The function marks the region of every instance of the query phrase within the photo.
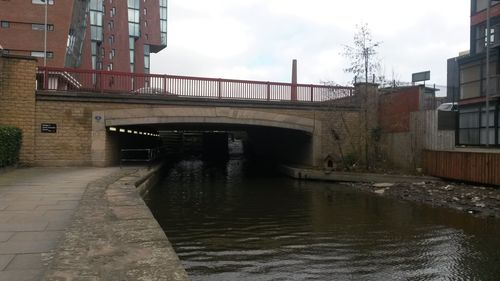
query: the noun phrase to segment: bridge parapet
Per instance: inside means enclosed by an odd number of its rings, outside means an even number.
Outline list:
[[[107,71],[85,70],[62,68],[39,67],[37,74],[37,90],[90,92],[107,93],[128,93],[138,95],[155,95],[235,100],[275,101],[298,101],[316,103],[334,101],[341,105],[353,104],[354,88],[328,85],[313,85],[275,82],[197,77],[152,74],[130,73]]]

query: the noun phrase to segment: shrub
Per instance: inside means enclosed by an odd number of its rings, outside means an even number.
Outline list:
[[[350,153],[346,155],[345,155],[344,159],[343,159],[345,167],[343,167],[349,171],[356,168],[357,165],[359,161],[359,157],[354,153]]]
[[[21,146],[22,138],[22,132],[19,128],[7,126],[0,125],[0,167],[2,167],[14,164],[18,161],[19,157],[19,151]]]

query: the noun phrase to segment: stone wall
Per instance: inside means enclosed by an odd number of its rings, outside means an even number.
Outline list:
[[[35,124],[35,103],[36,59],[29,57],[25,57],[0,54],[0,124],[14,126],[20,128],[23,133],[23,141],[20,153],[20,165],[32,165],[35,160],[35,137],[34,133],[36,129]]]
[[[94,118],[98,115],[102,116],[106,111],[115,110],[124,110],[125,116],[133,110],[144,109],[151,112],[167,109],[192,108],[192,106],[182,105],[155,105],[136,102],[123,103],[123,99],[115,99],[114,102],[106,101],[99,102],[94,98],[55,97],[50,98],[44,97],[37,100],[36,122],[37,126],[43,123],[56,123],[58,128],[55,134],[36,133],[36,142],[37,150],[36,165],[46,166],[91,165],[99,162],[101,166],[109,165],[115,163],[117,159],[116,150],[117,140],[108,133],[103,143],[93,145],[102,147],[101,156],[97,155],[98,160],[92,158],[97,156],[92,154],[92,141],[98,139],[96,134],[107,134],[101,129],[92,131],[93,126],[99,126]],[[359,113],[355,110],[335,110],[320,107],[300,109],[300,107],[293,108],[265,107],[244,108],[244,109],[258,112],[300,117],[314,120],[320,137],[313,146],[320,150],[320,158],[324,158],[328,155],[332,155],[336,160],[341,161],[341,153],[348,154],[353,152],[353,145],[359,143],[356,127],[359,120]],[[340,136],[340,140],[332,140],[332,127]],[[214,106],[201,106],[201,103],[197,105],[200,109],[214,108]],[[230,110],[236,107],[218,107]]]
[[[42,133],[39,131],[36,132],[36,165],[41,166],[88,166],[92,165],[92,157],[91,153],[92,139],[92,124],[93,112],[98,111],[114,109],[123,109],[153,107],[149,105],[110,103],[100,103],[88,101],[70,101],[62,99],[49,101],[38,100],[36,106],[36,117],[35,122],[38,126],[43,123],[52,123],[57,124],[57,132],[53,134]]]

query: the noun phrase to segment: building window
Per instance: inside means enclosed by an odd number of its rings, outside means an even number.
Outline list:
[[[110,63],[107,68],[108,71],[112,71],[113,69],[113,63]]]
[[[32,23],[32,30],[43,31],[45,30],[45,25],[43,24],[38,24],[34,23],[33,25]],[[47,30],[49,31],[53,31],[54,29],[54,25],[52,24],[47,24]]]
[[[474,52],[479,53],[484,52],[488,42],[487,37],[487,29],[485,23],[478,25],[475,28],[475,45],[476,51]],[[490,46],[498,45],[500,43],[500,39],[499,36],[496,36],[496,31],[500,30],[500,24],[492,24],[490,28]]]
[[[129,60],[131,72],[134,72],[135,70],[135,38],[133,37],[129,37]]]
[[[6,21],[1,21],[0,24],[1,28],[9,28],[10,26],[10,22]]]
[[[129,47],[131,50],[135,50],[135,38],[133,37],[129,37]]]
[[[497,104],[490,105],[489,116],[489,123],[487,117],[486,106],[483,104],[475,104],[477,105],[464,106],[460,108],[459,115],[459,145],[486,145],[487,141],[488,131],[487,127],[489,126],[489,145],[498,145],[500,132],[498,128],[500,116],[496,117],[499,114]]]
[[[147,15],[147,10],[145,7],[143,10],[143,14],[146,15]]]
[[[139,4],[140,4],[139,0],[128,0],[128,20],[129,36],[138,37],[140,37],[140,8]]]
[[[488,127],[490,132],[489,135],[489,140],[488,144],[495,144],[495,106],[490,106],[489,113],[489,123],[488,120],[486,106],[482,106],[481,109],[481,114],[480,135],[480,144],[482,145],[486,145],[487,143],[488,130],[487,127]]]
[[[116,14],[116,9],[117,8],[113,7],[112,8],[110,11],[110,17],[114,17]]]
[[[31,56],[35,57],[44,58],[45,56],[43,51],[31,51]],[[47,58],[53,58],[53,52],[47,52]]]
[[[461,99],[466,99],[470,98],[479,97],[481,92],[481,64],[477,64],[465,67],[460,70],[460,95]]]
[[[91,0],[90,3],[90,9],[89,16],[90,14],[91,36],[91,40],[94,41],[102,41],[103,35],[103,10],[104,12],[103,4],[103,0]]]
[[[150,73],[150,46],[146,44],[144,46],[144,72],[146,73]]]
[[[44,0],[32,0],[32,4],[36,4],[45,5],[46,3],[46,1]],[[48,3],[49,5],[53,5],[54,4],[54,0],[47,0],[49,1]]]
[[[167,4],[167,0],[159,0],[160,6],[160,44],[166,46],[167,44],[167,17],[168,11]]]
[[[459,140],[460,144],[470,145],[479,144],[479,108],[468,108],[466,109],[461,109],[459,115]]]
[[[67,45],[67,52],[71,53],[71,51],[72,53],[75,46],[76,36],[72,34],[71,33],[73,32],[70,32],[69,36],[68,34]]]
[[[475,12],[479,12],[486,9],[489,1],[487,0],[475,0]]]
[[[97,70],[101,70],[102,68],[102,63],[101,58],[102,60],[102,52],[101,43],[96,41],[91,41],[91,47],[92,65],[92,69]]]

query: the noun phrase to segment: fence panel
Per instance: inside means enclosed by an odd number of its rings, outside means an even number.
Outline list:
[[[438,151],[426,150],[424,153],[424,165],[426,173],[434,176],[451,179],[493,185],[500,185],[500,153],[492,151],[477,152],[471,151]]]

